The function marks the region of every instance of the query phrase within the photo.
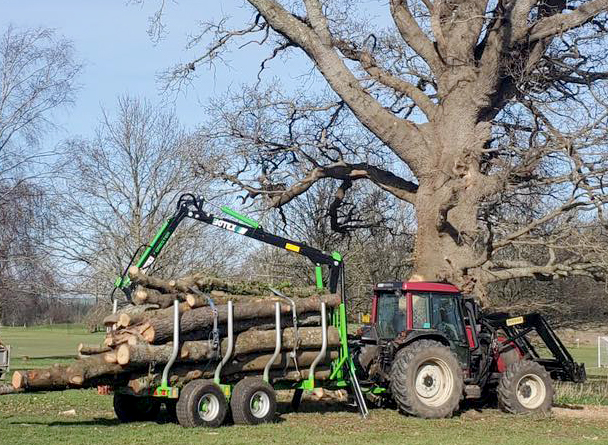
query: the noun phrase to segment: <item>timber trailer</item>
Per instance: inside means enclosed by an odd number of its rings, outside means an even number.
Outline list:
[[[474,299],[462,295],[456,287],[445,283],[415,282],[381,282],[374,288],[371,316],[355,335],[348,334],[347,302],[344,260],[338,252],[327,253],[290,239],[267,232],[258,222],[225,206],[220,209],[234,220],[205,212],[203,197],[185,193],[179,198],[175,214],[164,223],[148,246],[140,246],[115,284],[115,290],[122,289],[129,301],[133,286],[126,272],[133,263],[144,271],[150,267],[180,223],[189,218],[302,255],[314,263],[317,288],[324,288],[323,267],[329,268],[328,291],[341,295],[341,304],[335,308],[321,307],[322,345],[315,360],[297,382],[270,376],[269,371],[281,348],[281,313],[277,302],[275,352],[260,376],[234,381],[222,374],[222,369],[230,360],[234,345],[232,301],[228,303],[227,346],[225,351],[218,351],[222,359],[215,369],[214,378],[193,380],[182,387],[169,386],[168,376],[178,354],[180,341],[178,301],[174,301],[173,357],[165,366],[161,385],[145,394],[136,394],[126,387],[113,387],[115,412],[121,421],[146,420],[157,413],[162,402],[182,426],[218,427],[225,422],[230,411],[235,423],[256,424],[273,421],[276,415],[276,390],[295,390],[291,405],[297,411],[304,390],[316,389],[346,390],[364,418],[368,415],[368,403],[383,406],[394,406],[404,413],[426,418],[451,417],[464,399],[495,399],[503,410],[513,413],[546,412],[550,410],[553,397],[552,379],[580,382],[586,378],[584,365],[576,363],[544,318],[536,313],[514,316],[507,314],[483,314]],[[315,380],[315,368],[326,355],[328,325],[339,331],[340,344],[338,357],[332,361],[329,376],[322,380]],[[275,294],[290,303],[296,335],[298,309],[291,299],[274,290]],[[538,348],[538,340],[542,341],[549,357]],[[118,306],[113,292],[114,312]],[[535,332],[535,345],[529,338]]]

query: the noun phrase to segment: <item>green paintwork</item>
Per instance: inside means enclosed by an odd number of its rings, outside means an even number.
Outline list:
[[[151,243],[146,249],[142,255],[137,261],[136,266],[141,268],[146,262],[150,256],[153,251],[156,255],[165,244],[170,234],[166,230],[171,220],[169,220],[164,223],[156,234]],[[162,237],[162,241],[160,244],[159,241]]]
[[[244,223],[253,228],[256,229],[259,227],[259,223],[256,221],[246,216],[241,214],[230,208],[226,206],[222,206],[221,211],[228,215],[229,215]]]
[[[173,221],[170,219],[163,224],[154,237],[151,243],[137,261],[135,265],[140,268],[143,266],[152,254],[158,255],[168,240],[172,233],[167,230],[168,226]],[[126,275],[116,278],[114,285],[118,288],[127,288],[131,283],[130,278]]]
[[[322,266],[318,265],[315,268],[316,287],[319,289],[323,289]]]
[[[335,251],[331,253],[331,255],[334,260],[338,261],[342,261],[343,259],[342,255],[339,252]]]

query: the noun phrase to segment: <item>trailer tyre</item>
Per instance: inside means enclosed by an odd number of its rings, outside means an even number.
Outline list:
[[[390,390],[393,398],[401,411],[421,418],[440,418],[451,417],[459,406],[463,391],[463,381],[462,370],[456,357],[449,348],[436,341],[430,340],[420,340],[403,348],[397,353],[391,366],[390,379]]]
[[[157,419],[160,409],[160,402],[150,397],[139,397],[127,394],[115,393],[113,400],[113,405],[115,413],[120,422],[125,423],[140,421],[148,421]]]
[[[219,427],[224,423],[228,410],[228,404],[224,395],[220,387],[210,380],[195,380],[185,385],[180,394],[176,407],[176,413],[179,424],[184,427],[196,427],[200,426],[209,427]]]
[[[275,418],[277,405],[276,398],[276,393],[270,384],[258,378],[245,378],[236,384],[233,391],[230,403],[233,419],[235,424],[253,425],[272,422]]]
[[[550,376],[543,366],[535,362],[528,360],[523,360],[518,362],[510,364],[502,375],[497,388],[497,393],[499,406],[503,411],[515,414],[530,413],[538,412],[541,413],[548,413],[551,409],[554,393],[552,381]]]

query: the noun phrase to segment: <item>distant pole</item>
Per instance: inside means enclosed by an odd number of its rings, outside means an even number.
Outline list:
[[[598,360],[598,368],[602,367],[601,366],[601,338],[602,337],[598,336],[598,350],[597,354]]]

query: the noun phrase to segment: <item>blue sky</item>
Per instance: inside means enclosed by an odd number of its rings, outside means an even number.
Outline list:
[[[79,135],[86,136],[92,133],[99,120],[101,106],[111,111],[119,94],[129,93],[155,100],[160,99],[156,74],[180,61],[189,61],[196,52],[184,50],[188,34],[196,30],[198,21],[216,19],[224,15],[232,16],[234,23],[243,24],[252,15],[251,10],[240,0],[224,0],[220,2],[193,0],[167,1],[166,23],[168,36],[155,46],[147,34],[149,16],[158,4],[156,0],[148,0],[142,5],[128,4],[123,0],[0,0],[0,31],[10,23],[18,27],[44,26],[57,29],[58,33],[73,41],[78,58],[86,65],[79,80],[81,87],[75,106],[55,113],[54,119],[63,129],[47,137],[47,144],[52,145],[67,137]],[[230,55],[230,68],[219,66],[215,72],[201,69],[197,70],[199,78],[186,95],[180,95],[175,104],[177,114],[184,125],[191,128],[204,120],[200,104],[212,96],[255,79],[260,61],[268,52],[251,45]],[[290,68],[305,67],[304,57],[295,62],[290,60]],[[274,69],[268,73],[273,76],[282,71],[276,67],[283,62],[274,62]],[[296,78],[297,73],[287,75]]]

